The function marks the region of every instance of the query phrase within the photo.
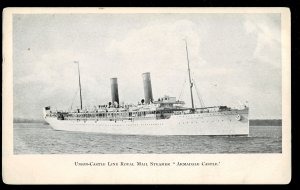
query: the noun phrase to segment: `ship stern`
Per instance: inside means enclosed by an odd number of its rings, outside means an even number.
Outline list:
[[[46,106],[48,107],[44,107],[43,110],[43,117],[46,122],[48,121],[46,119],[48,114],[50,114],[50,106]]]

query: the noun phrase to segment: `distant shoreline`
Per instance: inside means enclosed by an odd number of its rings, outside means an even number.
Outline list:
[[[43,120],[37,119],[26,119],[18,118],[14,118],[13,121],[13,123],[47,123]]]
[[[282,119],[250,119],[249,125],[252,126],[282,126]]]
[[[250,119],[249,125],[252,126],[282,126],[282,119]],[[35,119],[25,119],[15,118],[13,121],[13,123],[47,123],[43,120]]]

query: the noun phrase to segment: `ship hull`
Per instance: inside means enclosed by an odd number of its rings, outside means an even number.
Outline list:
[[[234,135],[249,136],[249,129],[248,110],[239,110],[237,111],[231,111],[211,113],[190,114],[182,115],[172,115],[172,117],[168,119],[134,120],[118,120],[106,121],[94,119],[88,120],[58,120],[52,117],[45,117],[46,122],[50,124],[52,128],[56,130],[71,131],[84,132],[129,135],[214,135],[212,136],[221,135]]]

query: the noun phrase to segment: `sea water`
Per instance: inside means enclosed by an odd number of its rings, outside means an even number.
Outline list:
[[[228,153],[282,153],[282,126],[250,126],[250,133],[249,137],[237,136],[152,136],[130,135],[116,135],[93,133],[79,132],[57,131],[53,130],[50,125],[39,123],[14,123],[13,138],[14,154],[205,154]]]

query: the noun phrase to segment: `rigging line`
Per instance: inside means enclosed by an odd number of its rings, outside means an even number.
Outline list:
[[[218,84],[219,83],[215,82],[217,84],[210,84],[209,88],[213,91],[219,91],[218,88]],[[221,105],[222,101],[221,102],[219,98],[218,97],[220,96],[217,95],[213,97],[215,98],[213,99],[215,99],[217,104],[220,105]],[[218,94],[219,93],[215,93],[213,94]]]
[[[70,108],[72,111],[72,105],[73,107],[74,100],[79,90],[79,88],[78,88],[73,97],[72,100]]]
[[[200,93],[199,94],[199,90],[197,86],[196,87],[196,83],[194,79],[192,80],[194,81],[192,81],[195,86],[195,88],[198,98],[201,108],[204,108],[205,106],[203,99]],[[192,74],[193,76],[195,75],[194,72]],[[196,77],[193,77],[193,79],[194,78]]]
[[[217,102],[220,107],[221,104],[220,103],[221,101],[219,99],[217,94],[215,97],[214,95],[214,98]],[[215,90],[215,87],[219,86],[216,84],[212,86],[214,87],[213,88],[209,87],[210,89]],[[231,117],[229,115],[225,115],[227,119],[231,120]],[[213,93],[216,94],[218,93]]]
[[[186,81],[186,75],[184,81],[184,82],[182,86],[181,91],[179,95],[179,98],[178,99],[180,100],[182,95],[183,95],[184,88]]]
[[[200,102],[201,108],[205,107],[203,100],[200,93],[199,92],[198,88],[195,81],[193,81],[193,83],[195,87],[199,102]]]

